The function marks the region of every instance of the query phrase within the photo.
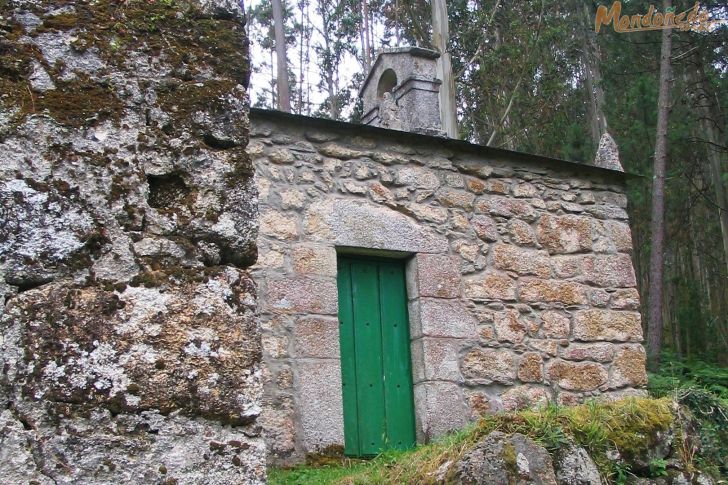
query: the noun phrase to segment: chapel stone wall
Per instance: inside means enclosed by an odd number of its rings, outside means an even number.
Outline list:
[[[622,174],[587,166],[529,157],[425,137],[259,111],[253,112],[249,151],[255,164],[260,206],[259,258],[253,273],[259,289],[265,367],[263,424],[272,462],[297,462],[307,453],[343,443],[343,428],[337,309],[337,251],[403,258],[406,262],[416,421],[419,442],[460,427],[484,413],[521,408],[550,401],[571,405],[593,397],[613,398],[642,393],[646,378],[638,295],[631,257],[632,246]]]

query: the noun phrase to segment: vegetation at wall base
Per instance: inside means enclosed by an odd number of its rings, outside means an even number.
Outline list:
[[[700,469],[710,471],[715,475],[728,476],[728,368],[718,366],[705,361],[680,359],[671,354],[663,354],[662,363],[658,372],[649,375],[648,389],[651,395],[657,397],[671,397],[691,413],[691,417],[697,425],[700,439],[700,454],[695,458]]]
[[[669,395],[678,389],[687,388],[700,388],[713,394],[728,404],[728,368],[724,367],[700,359],[681,359],[674,354],[667,352],[663,352],[662,363],[658,372],[650,374],[648,388],[651,395],[661,397]]]
[[[637,475],[649,478],[664,476],[677,460],[686,472],[704,471],[716,477],[726,476],[725,462],[728,446],[727,423],[728,407],[715,395],[697,388],[680,388],[670,396],[658,398],[630,398],[609,402],[591,401],[575,407],[548,406],[537,409],[487,416],[465,429],[447,436],[432,444],[422,445],[411,451],[386,452],[366,463],[342,458],[338,464],[329,462],[323,466],[306,465],[288,469],[271,470],[269,479],[271,484],[319,484],[330,483],[353,484],[446,483],[455,479],[457,467],[453,466],[481,440],[495,430],[508,434],[520,433],[529,437],[548,450],[553,456],[571,442],[586,449],[596,464],[602,476],[611,483],[624,483]],[[650,450],[658,444],[673,439],[673,455],[669,460],[662,457],[650,458]]]

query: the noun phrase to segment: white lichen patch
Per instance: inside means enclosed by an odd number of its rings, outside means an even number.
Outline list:
[[[527,476],[530,475],[530,465],[527,457],[523,453],[518,453],[516,457],[516,463],[519,473],[519,474]]]
[[[80,369],[79,374],[84,376],[87,383],[92,383],[97,390],[108,390],[111,397],[121,392],[125,392],[131,381],[126,374],[122,365],[128,356],[120,356],[110,344],[94,341],[95,348],[84,358],[80,358],[70,363],[76,366]]]
[[[168,312],[168,302],[171,300],[169,294],[163,293],[157,288],[147,288],[142,286],[134,287],[129,286],[120,295],[120,299],[126,303],[124,310],[124,321],[115,327],[116,333],[120,335],[133,334],[154,335],[158,335],[161,328],[159,325],[154,323],[154,318],[162,315]]]
[[[10,208],[3,212],[6,223],[0,230],[0,254],[6,255],[6,271],[25,273],[31,278],[38,278],[40,273],[54,273],[58,263],[65,260],[83,247],[85,237],[94,228],[93,217],[78,205],[71,205],[68,200],[53,199],[49,192],[42,192],[31,187],[24,179],[11,179],[0,184],[0,200],[4,206]],[[11,210],[10,200],[16,201],[15,207]],[[40,257],[45,261],[35,263]]]

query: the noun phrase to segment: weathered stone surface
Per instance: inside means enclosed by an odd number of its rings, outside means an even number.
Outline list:
[[[276,211],[269,211],[262,214],[260,220],[260,232],[264,235],[283,240],[292,240],[297,238],[299,234],[298,221],[295,216],[286,216]]]
[[[416,257],[416,269],[417,273],[416,282],[418,295],[426,297],[455,298],[460,296],[460,273],[456,257],[446,255],[418,254]]]
[[[265,357],[282,358],[288,356],[288,339],[286,336],[264,335],[261,339],[262,349]]]
[[[298,273],[325,276],[336,276],[337,273],[336,252],[334,248],[330,246],[318,246],[298,245],[293,247],[292,260],[293,270]]]
[[[591,256],[584,257],[582,261],[584,278],[585,282],[604,287],[632,287],[636,286],[636,279],[630,256],[626,254],[615,254],[617,255]]]
[[[447,209],[423,204],[412,203],[407,205],[407,209],[416,218],[420,220],[432,222],[439,224],[445,223],[448,218],[448,214]]]
[[[537,234],[539,243],[552,254],[559,254],[572,253],[591,250],[592,246],[592,234],[591,221],[588,217],[578,216],[553,216],[545,213],[540,219],[537,226]]]
[[[281,252],[271,249],[263,248],[259,253],[256,263],[253,267],[253,269],[262,268],[281,268],[284,264],[284,256]]]
[[[372,200],[378,203],[382,203],[389,204],[393,203],[394,199],[394,195],[390,190],[380,183],[374,182],[369,185],[369,193]]]
[[[516,285],[515,280],[504,274],[496,273],[486,273],[479,277],[465,281],[464,293],[466,297],[477,300],[487,299],[506,300],[516,300]]]
[[[608,343],[582,344],[572,343],[567,347],[562,349],[560,355],[563,359],[579,361],[588,360],[603,363],[610,362],[614,359],[615,349],[614,344]]]
[[[613,219],[626,220],[628,216],[625,210],[619,207],[611,205],[595,205],[586,207],[586,211],[594,217],[601,219]]]
[[[474,215],[470,221],[470,223],[479,238],[488,241],[494,241],[498,240],[498,233],[496,223],[491,217],[483,215]]]
[[[314,361],[299,361],[294,371],[294,377],[298,391],[297,404],[303,443],[307,450],[321,450],[328,446],[343,443],[343,410],[341,388],[341,374],[339,361],[335,359],[323,359]]]
[[[559,344],[557,340],[551,339],[529,339],[527,342],[529,348],[536,350],[542,353],[547,356],[556,356],[558,352]]]
[[[542,324],[541,329],[542,338],[568,338],[570,331],[570,318],[560,312],[552,311],[544,311],[541,315]]]
[[[337,289],[335,281],[331,279],[316,279],[300,277],[296,278],[285,278],[268,281],[266,289],[267,293],[266,305],[269,310],[291,313],[336,315],[337,311]]]
[[[556,485],[556,479],[550,455],[544,448],[538,445],[529,438],[518,433],[510,436],[495,430],[479,443],[470,451],[455,465],[460,483],[470,485],[512,484],[521,485]]]
[[[462,387],[453,382],[437,381],[433,382],[424,382],[414,385],[414,397],[418,411],[415,415],[417,434],[417,441],[422,442],[428,442],[451,431],[461,429],[467,422],[467,412]]]
[[[442,188],[436,192],[436,199],[445,207],[458,207],[466,210],[470,210],[472,209],[475,198],[473,194],[460,190],[448,188]]]
[[[510,190],[510,184],[508,180],[503,179],[491,178],[486,183],[486,192],[504,195],[509,194]]]
[[[291,151],[281,148],[275,148],[268,151],[267,155],[269,160],[273,163],[284,164],[291,164],[295,161],[295,157]]]
[[[261,418],[261,424],[264,430],[266,443],[269,448],[268,451],[282,457],[290,456],[295,450],[295,420],[291,406],[282,409],[269,405],[263,407]]]
[[[121,293],[94,287],[68,287],[58,282],[12,299],[2,321],[9,337],[3,342],[5,371],[3,383],[12,387],[22,384],[24,391],[34,398],[55,402],[70,402],[89,409],[105,407],[127,412],[155,409],[167,413],[178,410],[191,416],[202,415],[225,422],[242,423],[253,421],[259,411],[255,399],[259,390],[256,376],[248,370],[261,356],[257,348],[257,330],[246,302],[252,302],[253,282],[244,275],[231,269],[211,276],[206,282],[166,286],[162,291],[158,288],[128,287]],[[20,359],[14,347],[17,343],[36,357],[30,361]],[[197,386],[189,386],[190,375],[194,376]]]
[[[573,278],[580,275],[583,269],[583,265],[581,260],[581,256],[573,256],[553,256],[550,258],[550,262],[553,274],[555,278],[565,279],[569,278]]]
[[[538,191],[534,185],[530,183],[521,183],[513,186],[513,196],[521,198],[534,197],[538,195]]]
[[[481,253],[478,243],[471,243],[466,240],[457,240],[453,242],[453,250],[456,252],[465,260],[472,263],[476,263],[481,268],[483,265]]]
[[[632,243],[631,232],[628,224],[620,221],[607,220],[605,221],[601,221],[601,230],[604,234],[606,240],[602,252],[611,252],[615,251],[622,252],[631,253],[633,248]],[[595,250],[600,248],[595,247]]]
[[[576,340],[589,341],[596,341],[600,340],[613,341],[630,341],[639,342],[643,340],[640,314],[635,312],[629,312],[602,310],[593,309],[576,312],[574,316],[573,335]]]
[[[412,331],[413,338],[423,335],[431,337],[472,338],[476,336],[475,328],[477,324],[475,318],[471,315],[460,301],[423,298],[412,305],[411,315],[418,319],[419,324]]]
[[[423,253],[447,253],[448,246],[446,238],[426,227],[419,225],[412,219],[393,210],[368,203],[349,200],[328,200],[310,205],[304,224],[308,232],[314,240],[331,242],[335,245]]]
[[[284,209],[300,209],[305,206],[306,198],[305,193],[300,190],[296,189],[290,189],[292,190],[287,190],[280,193],[281,201],[281,207]]]
[[[596,465],[584,448],[573,445],[571,445],[559,451],[554,462],[557,482],[561,485],[596,485],[602,483],[602,480]]]
[[[402,167],[397,170],[395,177],[395,184],[402,186],[409,186],[422,189],[427,189],[431,190],[436,189],[440,186],[440,182],[436,174],[432,171],[425,168],[417,167]]]
[[[346,192],[353,194],[357,194],[362,195],[367,193],[367,189],[366,185],[360,183],[348,182],[344,182],[343,187]]]
[[[33,430],[26,430],[22,422],[9,408],[0,412],[0,425],[3,430],[2,446],[0,450],[0,458],[2,465],[0,469],[3,473],[3,479],[8,483],[29,483],[33,482],[45,485],[54,483],[52,479],[37,469],[35,460],[33,456],[33,443],[36,439]]]
[[[646,354],[644,348],[640,345],[628,345],[620,348],[616,353],[609,382],[609,386],[613,388],[625,386],[639,387],[647,384],[646,363]]]
[[[483,416],[493,413],[497,408],[492,402],[490,398],[486,393],[477,391],[473,392],[469,392],[467,396],[467,401],[470,412],[470,417],[472,420],[476,420]]]
[[[461,340],[442,338],[423,337],[412,342],[413,375],[416,382],[429,381],[448,381],[457,382],[461,380],[459,365],[460,360],[459,351],[463,345]]]
[[[530,386],[523,385],[511,387],[500,395],[500,409],[507,411],[515,411],[529,408],[546,406],[552,400],[550,391],[545,388],[538,386]]]
[[[191,476],[193,463],[210,470],[195,453],[217,439],[207,434],[217,427],[185,419],[166,417],[169,413],[246,426],[254,422],[259,413],[260,381],[254,365],[260,358],[255,321],[251,317],[253,283],[242,273],[229,269],[202,282],[166,286],[163,293],[159,288],[128,287],[121,293],[94,287],[68,287],[62,280],[25,293],[11,301],[2,321],[4,340],[2,345],[3,385],[16,399],[15,409],[18,414],[34,413],[38,420],[33,434],[51,441],[45,451],[62,450],[69,466],[52,474],[57,477],[90,476],[105,458],[130,466],[120,472],[129,478],[146,476],[133,464],[135,452],[107,455],[124,441],[130,447],[135,439],[112,430],[126,422],[148,423],[151,429],[164,429],[152,447],[143,446],[169,468],[171,476]],[[253,467],[227,471],[261,476],[262,446],[244,436],[247,427],[220,434],[253,448],[238,458]],[[65,434],[57,435],[55,430],[66,427],[83,430],[73,441]],[[46,415],[35,414],[33,409],[42,399]],[[243,450],[232,448],[223,454],[229,460]],[[89,443],[99,443],[105,451],[88,449]],[[189,453],[188,462],[174,462]],[[21,349],[25,349],[32,358],[25,360]],[[213,477],[231,476],[219,470]],[[116,416],[104,415],[104,409],[112,410]],[[175,456],[171,449],[183,444]],[[61,428],[52,423],[61,418]]]
[[[551,271],[547,253],[543,251],[524,249],[509,245],[503,244],[499,244],[493,247],[493,263],[496,268],[508,271],[513,271],[521,275],[534,275],[546,278],[550,277]]]
[[[518,245],[531,246],[535,245],[536,241],[536,237],[530,225],[518,219],[512,219],[508,225],[508,230],[510,235],[511,241]]]
[[[232,0],[173,2],[133,2],[120,8],[108,2],[33,2],[20,0],[3,5],[2,103],[0,117],[0,276],[4,310],[0,327],[0,394],[3,400],[0,473],[6,483],[264,483],[264,450],[258,423],[261,402],[260,339],[255,312],[255,287],[246,270],[255,260],[258,222],[252,163],[245,149],[248,139],[248,64],[243,10]],[[120,45],[119,26],[125,31]]]
[[[643,398],[648,396],[648,391],[645,389],[638,389],[626,387],[621,389],[604,391],[599,395],[598,400],[603,401],[611,401],[618,400],[626,398],[642,397]]]
[[[639,309],[640,300],[638,291],[634,288],[629,288],[627,289],[619,289],[614,292],[611,297],[611,308],[614,309],[635,310]]]
[[[476,194],[482,194],[485,190],[485,186],[486,188],[485,182],[479,179],[475,178],[468,177],[465,181],[465,185],[468,190]]]
[[[546,280],[531,278],[521,278],[519,285],[519,296],[523,301],[530,302],[559,302],[567,305],[588,304],[588,297],[585,287],[577,283],[568,281],[554,280]]]
[[[74,264],[82,264],[87,250],[103,243],[102,231],[83,202],[76,196],[69,197],[61,193],[59,188],[47,185],[32,187],[23,179],[6,180],[0,184],[0,200],[3,222],[0,226],[1,251],[4,258],[3,265],[6,281],[12,285],[31,286],[44,283],[59,275],[70,272]]]
[[[562,406],[575,406],[582,403],[586,400],[585,394],[581,393],[574,393],[565,391],[561,391],[557,393],[556,402]]]
[[[520,313],[514,309],[510,309],[502,312],[496,312],[494,316],[494,327],[496,334],[496,338],[500,341],[516,343],[522,342],[526,335],[527,331],[526,325],[519,319]]]
[[[535,383],[543,381],[543,358],[540,353],[525,353],[521,358],[519,365],[517,376],[520,381],[530,383]]]
[[[316,358],[327,358],[338,359],[340,355],[339,348],[339,319],[330,318],[302,317],[297,319],[293,328],[294,340],[294,352],[297,357]]]
[[[482,196],[476,201],[475,210],[477,213],[488,214],[495,216],[510,217],[517,217],[529,222],[536,220],[536,213],[533,207],[527,202],[523,200],[510,198],[503,196],[488,195]]]
[[[600,167],[613,170],[622,171],[623,170],[620,160],[618,148],[616,143],[609,133],[605,132],[601,137],[596,155],[594,161],[594,165]]]
[[[467,353],[463,359],[461,367],[463,376],[471,380],[484,383],[497,382],[505,384],[511,384],[516,376],[513,354],[507,350],[485,349],[474,349]]]
[[[555,360],[547,364],[547,378],[557,384],[563,389],[571,391],[591,391],[606,383],[608,378],[608,373],[602,365],[596,363],[586,362],[572,362],[559,360]]]
[[[318,151],[324,156],[346,160],[363,156],[365,154],[358,150],[353,149],[335,142],[329,142],[318,146]]]

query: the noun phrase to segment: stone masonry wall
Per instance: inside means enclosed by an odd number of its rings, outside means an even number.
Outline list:
[[[255,314],[256,290],[247,268],[256,260],[257,198],[252,180],[253,168],[245,151],[248,140],[247,51],[242,11],[236,1],[0,1],[0,297],[0,475],[3,483],[218,484],[265,482],[265,450],[258,422],[262,394],[259,327]]]
[[[595,396],[615,397],[638,393],[646,381],[638,293],[630,254],[632,246],[621,174],[545,159],[537,163],[503,152],[472,149],[463,143],[444,146],[442,140],[256,111],[252,115],[250,152],[255,165],[260,204],[259,259],[253,274],[258,283],[265,367],[263,425],[272,462],[294,462],[310,452],[343,443],[343,429],[337,312],[336,265],[337,251],[367,248],[374,254],[406,257],[417,437],[422,442],[465,424],[483,413],[517,408],[549,401],[570,404]]]

